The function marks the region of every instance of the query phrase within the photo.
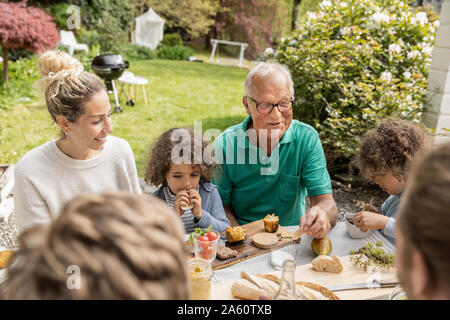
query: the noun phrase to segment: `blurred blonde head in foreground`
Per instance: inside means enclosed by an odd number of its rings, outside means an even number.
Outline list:
[[[189,299],[186,249],[183,242],[184,228],[173,212],[160,199],[147,195],[133,195],[123,192],[79,196],[66,204],[58,218],[49,226],[37,225],[25,231],[20,237],[21,246],[16,263],[10,268],[6,299]],[[73,270],[79,270],[78,284],[74,277]]]

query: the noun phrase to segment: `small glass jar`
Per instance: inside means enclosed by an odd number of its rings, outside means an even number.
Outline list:
[[[194,252],[195,258],[200,258],[206,260],[208,260],[211,264],[215,259],[216,257],[218,244],[220,237],[219,233],[213,230],[210,231],[214,233],[215,233],[217,237],[215,240],[209,241],[201,241],[197,239],[199,238],[194,237]]]
[[[199,258],[195,258],[188,261],[188,267],[190,280],[191,294],[191,300],[209,300],[211,295],[211,282],[212,272],[211,263],[207,260]]]

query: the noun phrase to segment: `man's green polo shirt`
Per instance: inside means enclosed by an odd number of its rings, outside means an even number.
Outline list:
[[[317,131],[307,124],[294,120],[277,146],[272,152],[270,157],[260,148],[250,143],[245,133],[252,117],[248,116],[243,123],[230,127],[215,140],[216,159],[220,165],[220,169],[213,181],[217,186],[224,206],[232,207],[239,223],[243,224],[264,218],[266,214],[274,213],[279,216],[281,225],[298,225],[300,218],[305,212],[305,197],[307,193],[311,197],[319,195],[332,193],[330,177],[326,168],[326,161],[324,153]]]

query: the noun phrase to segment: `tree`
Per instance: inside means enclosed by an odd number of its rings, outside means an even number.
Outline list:
[[[292,14],[289,8],[290,6],[289,1],[269,0],[250,0],[246,1],[234,0],[221,0],[221,10],[217,15],[212,36],[217,36],[223,39],[242,42],[247,42],[249,45],[246,51],[246,56],[253,59],[261,55],[266,47],[272,47],[273,43],[285,33],[291,31],[291,22]]]
[[[48,49],[56,47],[59,37],[58,31],[55,23],[52,17],[45,13],[42,9],[26,6],[26,0],[18,3],[0,2],[0,44],[2,48],[3,61],[3,82],[8,86],[8,49],[22,48],[37,53],[43,52]]]
[[[299,12],[300,7],[302,0],[294,0],[293,3],[292,16],[291,29],[294,30],[295,30],[297,23]]]
[[[166,20],[167,27],[172,28],[179,28],[183,30],[194,38],[202,36],[206,34],[214,23],[214,18],[220,7],[220,0],[149,0],[145,2],[147,6],[152,8],[155,12]]]
[[[72,0],[71,3],[80,7],[83,24],[87,26],[87,29],[93,31],[95,35],[95,42],[100,45],[102,53],[117,53],[121,51],[126,47],[133,17],[134,1],[126,0]]]

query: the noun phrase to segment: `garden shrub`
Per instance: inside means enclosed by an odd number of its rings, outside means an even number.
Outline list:
[[[67,11],[67,10],[70,5],[69,3],[57,3],[50,5],[50,7],[46,9],[47,13],[48,13],[54,17],[58,30],[67,30],[67,21],[70,16],[70,15]]]
[[[9,64],[9,85],[5,86],[1,77],[0,78],[0,108],[7,106],[13,106],[17,103],[35,99],[39,96],[39,91],[34,86],[36,82],[40,77],[40,74],[37,68],[37,55],[33,54],[30,58],[22,58],[14,62],[10,61]]]
[[[99,45],[101,36],[97,30],[88,30],[85,28],[81,28],[80,34],[77,38],[76,36],[78,42],[81,43],[87,44],[89,48],[90,48],[95,45]]]
[[[164,34],[163,38],[161,42],[161,46],[174,46],[178,45],[182,46],[183,44],[181,36],[177,33],[167,33],[169,34]]]
[[[75,4],[80,5],[82,20],[89,30],[96,30],[100,37],[97,38],[98,42],[94,43],[100,45],[101,49],[101,53],[119,53],[124,49],[129,41],[129,34],[133,17],[133,2],[126,0],[80,0],[78,1],[74,1]]]
[[[293,77],[295,89],[294,117],[315,127],[319,132],[329,165],[329,169],[333,170],[333,165],[342,161],[346,166],[354,155],[361,135],[367,130],[374,127],[383,118],[393,116],[418,122],[427,104],[426,97],[427,79],[438,21],[433,21],[437,17],[413,9],[408,5],[412,2],[408,0],[361,0],[331,1],[325,0],[320,3],[321,11],[313,13],[308,12],[307,17],[289,38],[282,39],[275,58],[290,68]]]
[[[133,60],[142,60],[155,59],[157,55],[156,51],[144,46],[137,45],[133,44],[130,44],[125,51],[125,55],[126,59]]]
[[[160,59],[177,60],[187,60],[189,57],[194,55],[194,50],[188,47],[184,46],[176,45],[178,46],[164,46],[159,49],[157,54]]]
[[[90,47],[89,51],[87,53],[84,51],[80,51],[75,54],[75,58],[76,58],[80,61],[83,66],[85,71],[92,72],[93,72],[92,67],[92,61],[96,56],[100,54],[101,50],[100,45],[98,44]],[[60,49],[64,47],[59,48]]]

